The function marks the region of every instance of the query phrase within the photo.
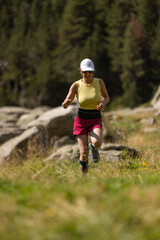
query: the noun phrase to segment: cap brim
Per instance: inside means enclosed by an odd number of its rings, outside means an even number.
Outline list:
[[[85,66],[83,69],[83,66],[81,70],[84,71],[95,71],[95,69],[93,68],[88,68],[90,67],[85,68]]]

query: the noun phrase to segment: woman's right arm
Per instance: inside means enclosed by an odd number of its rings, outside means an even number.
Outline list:
[[[73,101],[75,96],[77,92],[77,83],[73,83],[70,88],[68,93],[65,99],[62,104],[63,109],[64,108],[67,108],[72,102]]]

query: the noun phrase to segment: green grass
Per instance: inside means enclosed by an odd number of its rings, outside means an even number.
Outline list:
[[[0,227],[1,239],[64,239],[124,239],[160,239],[160,233],[159,227],[160,215],[159,207],[160,197],[159,189],[160,179],[159,164],[154,162],[154,167],[148,162],[144,165],[143,159],[137,160],[131,164],[131,160],[119,163],[109,163],[101,161],[97,166],[90,162],[90,170],[88,175],[83,177],[80,173],[78,163],[73,163],[67,159],[65,162],[55,161],[43,166],[40,159],[36,160],[28,160],[23,166],[11,167],[1,170],[0,187],[0,214],[1,220]],[[38,169],[36,174],[33,166]]]
[[[78,163],[73,163],[71,159],[67,159],[64,161],[57,160],[53,162],[44,163],[42,158],[31,157],[26,161],[19,165],[5,166],[1,166],[0,171],[0,240],[79,240],[83,239],[88,240],[160,240],[160,193],[159,189],[160,185],[160,165],[159,134],[141,135],[138,130],[128,136],[128,142],[135,146],[141,151],[141,155],[138,159],[124,158],[119,163],[106,162],[102,159],[98,164],[90,163],[88,175],[84,176],[80,173]],[[124,120],[123,130],[127,130],[128,127]]]

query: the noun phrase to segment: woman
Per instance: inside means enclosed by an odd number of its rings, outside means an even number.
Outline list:
[[[62,104],[63,108],[67,108],[71,104],[76,94],[79,105],[79,108],[74,123],[73,133],[77,138],[79,146],[80,152],[80,160],[79,162],[81,166],[81,170],[84,174],[88,172],[88,156],[89,152],[88,141],[88,136],[90,136],[91,141],[90,148],[93,162],[97,163],[100,159],[98,148],[101,146],[103,137],[102,126],[101,112],[105,109],[106,104],[110,101],[110,99],[103,80],[98,78],[94,78],[93,76],[95,69],[93,61],[87,58],[80,63],[80,71],[83,78],[73,83],[70,88],[68,94],[66,98]]]

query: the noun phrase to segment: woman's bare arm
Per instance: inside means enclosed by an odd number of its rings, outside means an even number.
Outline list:
[[[73,101],[75,96],[77,92],[77,84],[75,83],[73,83],[70,88],[68,93],[65,99],[62,104],[63,108],[67,108],[72,102]]]
[[[101,79],[99,79],[100,82],[101,94],[103,98],[103,100],[100,104],[96,106],[97,110],[103,111],[105,109],[106,103],[107,105],[110,100],[110,97],[109,96],[105,85],[103,80]]]

